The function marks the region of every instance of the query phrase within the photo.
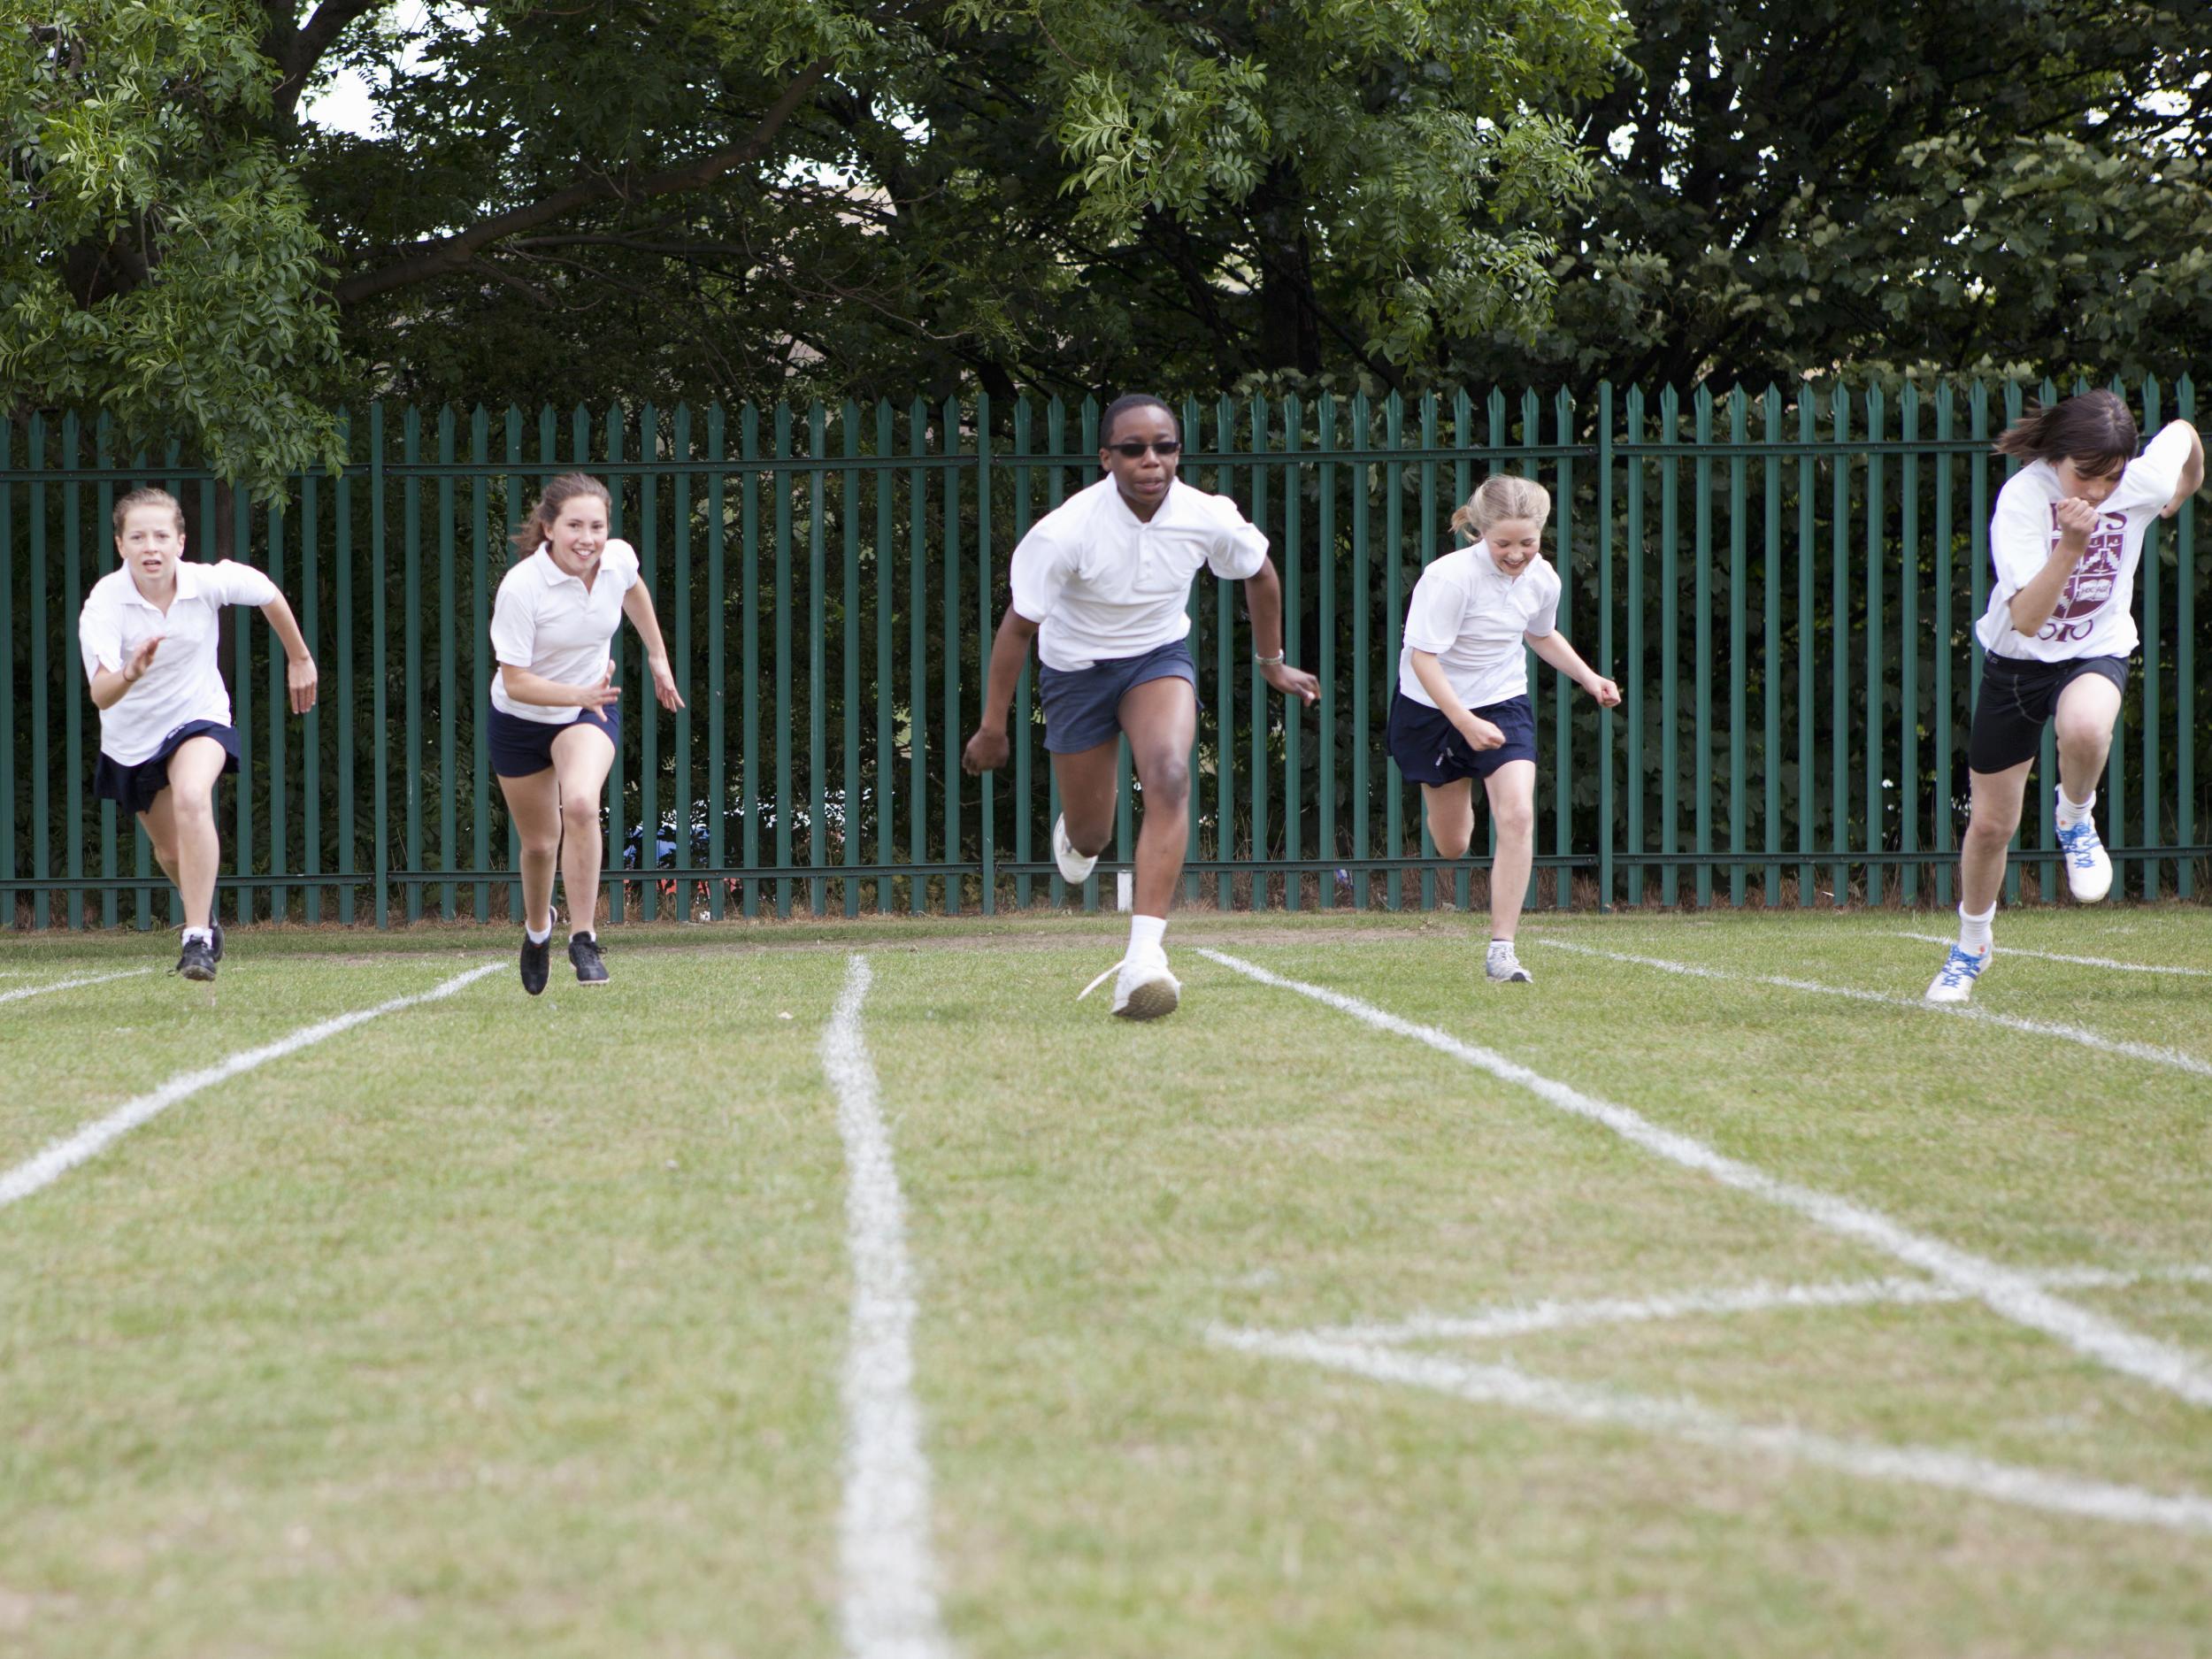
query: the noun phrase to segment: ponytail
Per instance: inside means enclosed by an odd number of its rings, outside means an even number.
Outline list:
[[[549,539],[549,532],[564,504],[579,495],[594,495],[611,507],[611,497],[607,485],[597,478],[579,472],[561,474],[549,481],[520,526],[510,537],[518,557],[526,557]]]
[[[1485,480],[1465,503],[1455,510],[1449,519],[1452,531],[1483,536],[1491,526],[1508,519],[1525,519],[1540,526],[1548,520],[1551,500],[1548,492],[1533,480],[1499,472]]]
[[[2029,461],[2070,460],[2082,474],[2093,479],[2116,474],[2135,457],[2139,442],[2138,428],[2124,400],[2107,389],[2071,396],[2048,405],[2034,403],[1996,440],[1994,452]]]

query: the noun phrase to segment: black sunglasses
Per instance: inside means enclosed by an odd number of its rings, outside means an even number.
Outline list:
[[[1165,457],[1176,457],[1182,447],[1179,440],[1168,439],[1148,443],[1141,442],[1129,442],[1107,444],[1105,448],[1127,458],[1140,458],[1149,450]]]

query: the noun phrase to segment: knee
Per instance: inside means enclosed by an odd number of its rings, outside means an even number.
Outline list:
[[[165,841],[150,836],[156,862],[165,870],[173,870],[177,865],[179,849],[177,842],[173,840]]]
[[[2058,747],[2067,754],[2102,756],[2108,748],[2111,736],[2111,725],[2093,719],[2070,718],[2062,715],[2055,723],[2055,733]]]
[[[552,831],[532,830],[526,831],[518,830],[518,838],[523,856],[530,857],[550,857],[557,852],[559,840],[558,833]]]
[[[1189,795],[1189,772],[1187,760],[1179,755],[1162,758],[1146,770],[1142,780],[1148,810],[1180,810],[1187,806]]]
[[[1464,856],[1471,842],[1471,823],[1440,828],[1432,822],[1430,826],[1432,839],[1440,856],[1455,859]]]
[[[1532,839],[1534,826],[1533,807],[1526,803],[1514,803],[1494,808],[1493,818],[1500,840],[1523,843]]]
[[[171,816],[180,829],[196,829],[213,824],[214,816],[211,793],[172,789]]]
[[[597,798],[578,795],[565,799],[560,809],[564,833],[568,836],[576,837],[596,833],[601,816]]]
[[[1965,838],[1983,848],[2004,848],[2008,844],[2020,822],[2021,810],[2016,804],[2008,810],[1978,804],[1971,812]]]

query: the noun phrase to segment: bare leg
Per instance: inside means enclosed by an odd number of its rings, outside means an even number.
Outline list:
[[[1983,916],[1996,905],[2007,866],[2008,845],[2021,818],[2024,784],[2032,762],[2024,762],[1997,773],[1970,772],[1970,822],[1961,843],[1961,910],[1968,915]]]
[[[2101,674],[2082,673],[2065,687],[2057,701],[2055,723],[2061,779],[2067,799],[2078,803],[2089,802],[2104,772],[2114,730],[2121,710],[2121,690]]]
[[[1070,844],[1085,856],[1096,856],[1111,840],[1117,800],[1118,739],[1081,751],[1052,754],[1050,757]]]
[[[220,850],[213,804],[214,789],[227,758],[222,745],[213,738],[196,735],[182,743],[168,761],[168,786],[157,795],[148,818],[165,813],[173,834],[173,867],[165,862],[182,897],[186,927],[205,930],[210,926]]]
[[[579,722],[568,727],[551,745],[558,784],[561,826],[560,862],[570,909],[570,934],[595,933],[603,850],[600,818],[600,797],[615,755],[613,744],[601,728]]]
[[[1178,676],[1142,682],[1123,697],[1118,714],[1131,742],[1133,768],[1143,796],[1143,815],[1137,837],[1134,913],[1164,918],[1171,904],[1188,846],[1189,755],[1194,740],[1196,708],[1194,687]]]
[[[1499,767],[1484,780],[1497,836],[1497,848],[1491,865],[1490,896],[1493,938],[1509,941],[1514,939],[1532,869],[1535,764],[1526,760],[1513,760]]]
[[[1471,779],[1462,779],[1442,785],[1422,785],[1428,829],[1440,855],[1451,859],[1463,856],[1471,844],[1473,824]]]
[[[556,859],[561,835],[561,817],[557,773],[552,767],[519,778],[502,776],[498,780],[517,831],[519,844],[526,928],[534,933],[548,932],[551,926],[551,903]]]

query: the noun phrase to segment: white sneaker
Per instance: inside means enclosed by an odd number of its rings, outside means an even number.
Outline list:
[[[2085,818],[2072,829],[2058,829],[2057,842],[2065,856],[2066,875],[2070,892],[2077,901],[2092,903],[2101,900],[2108,895],[2112,880],[2112,865],[2092,819]]]
[[[1488,952],[1486,960],[1486,974],[1490,980],[1502,983],[1532,983],[1532,976],[1518,961],[1510,941],[1503,943],[1502,949],[1494,945]]]
[[[1993,956],[1993,947],[1985,946],[1979,953],[1970,953],[1954,943],[1944,965],[1925,992],[1925,1000],[1931,1003],[1944,1004],[1964,1003],[1970,1000],[1975,981]]]
[[[1148,950],[1130,952],[1122,961],[1096,977],[1077,998],[1082,1001],[1110,975],[1118,975],[1110,1012],[1117,1016],[1135,1020],[1151,1020],[1174,1012],[1179,1004],[1179,982],[1168,968],[1164,951],[1156,947]]]
[[[1064,815],[1056,818],[1051,833],[1051,843],[1054,860],[1063,879],[1071,884],[1080,884],[1089,877],[1097,861],[1097,855],[1084,856],[1074,849],[1066,834]]]

